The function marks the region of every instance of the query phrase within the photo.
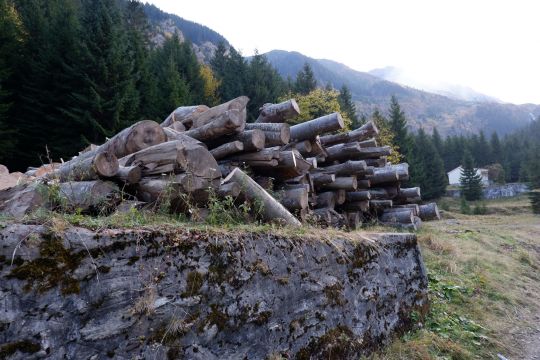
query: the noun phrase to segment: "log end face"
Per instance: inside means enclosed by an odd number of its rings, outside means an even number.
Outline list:
[[[157,122],[150,120],[143,120],[135,125],[130,133],[126,142],[126,155],[139,151],[148,147],[162,143],[167,141],[167,136],[161,126]]]
[[[119,163],[117,157],[111,152],[108,151],[98,152],[93,161],[93,166],[97,174],[103,177],[111,177],[115,176],[118,172],[119,168]]]

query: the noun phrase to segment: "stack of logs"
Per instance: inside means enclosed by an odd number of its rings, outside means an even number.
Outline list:
[[[261,202],[262,206],[261,216],[266,221],[275,221],[298,226],[301,221],[311,221],[327,226],[357,228],[364,222],[378,221],[382,223],[416,229],[422,220],[439,219],[437,204],[417,205],[421,200],[419,188],[402,188],[401,184],[409,179],[408,164],[387,164],[390,147],[377,145],[378,128],[371,122],[351,131],[343,132],[344,122],[339,113],[334,113],[291,126],[285,121],[295,118],[300,112],[294,99],[278,104],[264,104],[255,123],[246,123],[246,108],[249,98],[242,96],[212,108],[202,105],[178,107],[160,124],[149,120],[141,121],[122,131],[100,146],[91,146],[69,161],[44,169],[30,169],[26,175],[42,174],[37,178],[43,181],[57,181],[67,197],[92,203],[90,199],[115,198],[111,195],[120,187],[132,199],[117,206],[153,204],[167,201],[173,211],[203,214],[211,193],[221,197],[231,196],[239,201]],[[9,189],[0,194],[0,212],[15,201],[20,190]],[[201,211],[193,211],[193,206]]]

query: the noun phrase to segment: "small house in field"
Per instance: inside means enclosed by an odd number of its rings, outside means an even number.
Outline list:
[[[448,172],[447,174],[450,186],[451,185],[460,185],[460,179],[462,172],[462,166],[460,166]],[[486,186],[489,185],[488,173],[488,169],[477,168],[476,173],[481,176],[482,180],[482,185]]]

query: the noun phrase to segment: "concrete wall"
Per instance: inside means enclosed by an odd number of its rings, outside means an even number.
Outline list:
[[[427,309],[427,277],[414,234],[359,234],[349,239],[338,237],[326,239],[303,236],[286,237],[269,234],[237,233],[216,233],[174,229],[166,231],[134,230],[106,230],[95,232],[85,229],[11,224],[1,230],[0,269],[0,351],[10,359],[107,359],[264,359],[275,353],[300,359],[323,358],[338,354],[340,359],[356,358],[383,344],[394,334],[410,327],[411,313]]]
[[[498,185],[493,185],[483,188],[483,199],[494,199],[510,197],[514,197],[529,191],[527,185],[520,183],[508,183],[510,184]],[[460,190],[447,190],[447,196],[458,198],[462,195]]]

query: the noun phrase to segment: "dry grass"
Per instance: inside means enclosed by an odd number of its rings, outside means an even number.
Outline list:
[[[450,211],[442,221],[425,223],[419,234],[419,242],[430,277],[430,291],[432,303],[432,312],[423,329],[409,333],[393,342],[385,351],[374,355],[371,359],[496,359],[498,353],[512,359],[523,358],[523,341],[532,335],[540,313],[540,218],[531,214],[526,198],[508,200],[485,203],[491,214],[470,216]],[[447,289],[450,293],[445,299]]]

